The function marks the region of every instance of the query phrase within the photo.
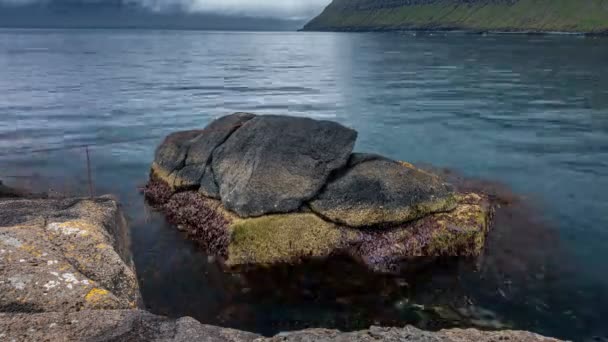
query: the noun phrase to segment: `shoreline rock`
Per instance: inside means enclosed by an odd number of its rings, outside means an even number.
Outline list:
[[[111,196],[92,199],[75,198],[71,199],[0,199],[0,311],[24,312],[76,311],[90,309],[124,309],[140,307],[142,302],[134,267],[131,260],[127,225],[117,202]]]
[[[448,256],[475,257],[480,255],[491,226],[493,206],[489,198],[483,194],[459,193],[439,177],[405,162],[397,162],[381,156],[352,152],[357,133],[336,123],[284,116],[262,116],[244,113],[236,113],[215,120],[203,129],[171,134],[158,148],[145,194],[150,202],[165,212],[169,220],[184,231],[210,253],[223,258],[226,265],[235,268],[251,265],[270,265],[280,263],[297,263],[304,258],[324,258],[336,254],[348,254],[373,270],[381,272],[398,272],[405,262],[412,263],[416,257],[441,257]],[[187,174],[203,175],[195,185],[190,177],[185,187],[180,175],[188,168]],[[195,150],[196,162],[183,162],[191,158]]]
[[[403,341],[421,342],[440,341],[451,342],[472,341],[485,342],[498,341],[525,342],[529,341],[554,342],[558,340],[523,331],[506,331],[486,332],[473,329],[450,329],[433,332],[424,331],[411,326],[399,328],[379,327],[373,326],[366,330],[351,332],[344,332],[326,329],[310,329],[299,331],[281,333],[273,337],[265,337],[253,333],[203,324],[189,317],[172,319],[137,310],[100,310],[68,313],[11,314],[0,313],[0,337],[12,341],[128,341],[137,342],[162,341],[187,342],[198,341],[221,342],[312,342],[323,341],[348,342]]]

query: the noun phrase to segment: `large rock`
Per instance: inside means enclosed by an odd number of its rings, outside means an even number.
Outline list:
[[[338,253],[348,253],[371,269],[380,272],[398,272],[403,262],[417,257],[476,256],[482,252],[487,232],[489,231],[493,209],[487,197],[471,193],[456,195],[456,208],[450,212],[430,214],[416,221],[393,225],[390,229],[376,230],[362,230],[344,226],[325,220],[314,213],[304,211],[285,214],[274,214],[253,218],[242,218],[229,210],[219,201],[206,197],[195,191],[177,193],[161,204],[170,221],[179,226],[209,252],[223,257],[227,266],[236,268],[247,265],[268,265],[284,263],[296,263],[305,258],[323,258]],[[151,181],[148,187],[152,189],[166,187],[161,181]],[[157,189],[147,195],[165,192]]]
[[[378,155],[351,153],[357,133],[334,122],[283,116],[255,116],[251,114],[237,113],[214,121],[204,130],[171,135],[159,148],[145,196],[164,210],[170,220],[187,232],[209,252],[223,257],[229,266],[295,263],[306,257],[326,257],[336,253],[347,252],[374,270],[385,272],[399,271],[402,261],[413,257],[476,256],[481,253],[491,221],[493,209],[488,197],[483,195],[456,193],[451,186],[435,175],[404,162],[397,162]],[[178,166],[167,176],[167,170],[159,165]],[[169,163],[162,158],[174,158]]]
[[[328,182],[324,189],[310,204],[311,209],[316,213],[334,222],[354,227],[359,227],[408,222],[435,213],[453,210],[457,203],[455,194],[451,186],[443,182],[439,177],[418,169],[406,163],[400,163],[377,155],[359,154],[353,154],[347,167]]]
[[[0,199],[0,311],[24,312],[73,311],[92,309],[122,309],[138,307],[142,302],[129,249],[128,229],[117,202],[108,196],[94,199]]]
[[[559,340],[544,337],[533,333],[518,331],[485,332],[474,329],[453,329],[434,332],[423,331],[411,326],[395,328],[372,327],[368,330],[344,333],[336,330],[316,329],[282,333],[270,338],[266,338],[256,334],[202,324],[192,318],[186,317],[175,320],[136,310],[112,310],[108,311],[84,311],[73,313],[9,314],[0,314],[0,340],[15,341],[96,341],[101,342],[112,341],[149,342],[191,342],[195,341],[210,342],[313,342],[325,341],[344,342],[408,341],[413,342],[433,342],[438,341],[453,342],[472,341],[483,342],[500,341],[523,342],[531,341],[542,342],[555,342]]]
[[[316,195],[332,172],[344,166],[347,162],[354,146],[357,133],[334,122],[282,116],[258,116],[248,121],[213,153],[213,170],[219,185],[220,195],[225,207],[244,217],[260,216],[265,214],[291,212],[299,209],[302,204]]]
[[[346,164],[352,151],[357,136],[356,132],[333,122],[283,116],[257,116],[246,113],[236,113],[218,119],[210,123],[205,129],[174,133],[167,137],[157,150],[152,168],[154,176],[164,181],[175,191],[198,189],[205,196],[222,200],[225,207],[244,217],[260,216],[271,213],[283,213],[297,210],[308,200],[315,196],[323,186],[330,174]]]

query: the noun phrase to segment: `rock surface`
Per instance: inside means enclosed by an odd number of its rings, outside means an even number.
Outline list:
[[[153,167],[154,174],[176,190],[199,189],[205,196],[222,200],[225,207],[244,217],[251,217],[274,213],[290,212],[299,209],[302,204],[316,195],[332,172],[344,166],[352,151],[357,133],[334,122],[282,116],[257,116],[246,113],[236,113],[215,120],[204,129],[176,133],[167,137],[157,150]]]
[[[357,136],[356,132],[333,122],[282,116],[258,116],[246,123],[215,151],[213,157],[213,167],[219,186],[220,196],[225,207],[244,217],[260,216],[271,213],[284,213],[298,210],[303,203],[316,195],[333,171],[343,167],[347,162],[353,148]]]
[[[517,342],[527,342],[532,341],[543,342],[558,341],[551,338],[547,338],[533,333],[517,331],[484,332],[473,329],[458,329],[444,330],[437,332],[426,332],[411,326],[400,328],[393,328],[377,327],[373,326],[368,330],[346,333],[333,330],[319,329],[313,329],[290,333],[285,333],[269,339],[264,340],[268,342],[306,342],[321,341],[344,342],[360,342],[387,341],[399,342],[403,341],[412,342],[435,342],[439,341],[448,342],[463,342],[467,341],[486,342],[504,341]]]
[[[142,303],[139,289],[130,255],[126,223],[116,201],[108,197],[92,199],[0,199],[0,311],[23,312],[73,311],[91,309],[124,309],[137,307]]]
[[[453,210],[457,203],[455,194],[451,186],[443,182],[439,177],[415,168],[409,164],[396,162],[377,155],[353,154],[346,169],[329,181],[324,190],[310,204],[310,208],[316,213],[334,222],[353,227],[362,227],[382,224],[401,223],[411,221],[435,213]]]
[[[202,134],[200,134],[190,142],[184,162],[184,167],[176,171],[175,188],[182,188],[198,187],[202,183],[206,185],[204,189],[206,192],[207,196],[214,197],[219,196],[217,187],[211,188],[215,183],[214,174],[210,168],[211,164],[212,156],[216,148],[222,144],[238,129],[246,122],[254,118],[254,114],[242,113],[236,113],[215,120],[208,125]]]
[[[314,342],[322,341],[349,342],[395,341],[430,342],[440,341],[453,342],[475,341],[480,342],[500,341],[525,342],[531,341],[542,342],[551,342],[556,340],[527,332],[515,331],[483,332],[472,329],[464,330],[460,329],[444,330],[437,332],[426,332],[410,326],[402,328],[390,328],[372,327],[368,330],[345,333],[334,330],[316,329],[285,333],[269,338],[254,334],[226,328],[204,325],[189,317],[182,318],[175,320],[153,315],[144,311],[132,310],[110,310],[106,311],[84,311],[72,313],[8,314],[0,314],[0,338],[9,341],[109,341],[152,342],[157,341],[192,342],[196,341],[215,342]]]
[[[170,220],[184,230],[209,252],[223,257],[229,267],[255,264],[294,263],[309,257],[323,258],[337,253],[348,253],[374,270],[386,272],[399,271],[400,260],[414,257],[463,256],[478,256],[481,252],[490,226],[493,209],[488,198],[482,195],[457,193],[437,176],[406,163],[394,161],[378,155],[351,153],[357,133],[333,122],[283,116],[256,116],[252,114],[238,113],[215,120],[206,129],[173,134],[159,147],[145,196],[164,210]],[[171,172],[166,166],[176,166]]]
[[[177,132],[169,135],[157,149],[155,153],[155,158],[153,168],[156,174],[164,179],[169,184],[173,187],[174,183],[175,183],[176,171],[184,167],[189,148],[193,140],[202,133],[202,130],[190,130],[192,131]]]

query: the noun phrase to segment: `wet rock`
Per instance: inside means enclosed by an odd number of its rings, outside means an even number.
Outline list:
[[[435,257],[473,257],[478,256],[482,253],[491,224],[493,213],[493,208],[487,197],[473,193],[458,195],[456,208],[450,212],[433,214],[413,222],[399,225],[385,231],[368,231],[362,233],[361,242],[354,251],[356,257],[371,269],[379,272],[392,273],[398,273],[405,267],[416,266],[432,262]],[[406,262],[413,265],[403,264]]]
[[[0,337],[9,341],[128,341],[134,342],[163,341],[185,342],[198,341],[221,342],[316,342],[320,341],[351,342],[394,341],[430,342],[441,341],[451,342],[472,341],[486,342],[495,341],[503,341],[522,342],[526,341],[553,342],[558,340],[544,337],[530,332],[511,331],[486,332],[473,329],[454,329],[431,332],[424,331],[411,326],[400,328],[386,328],[373,326],[368,330],[344,333],[336,330],[314,329],[283,333],[267,338],[251,333],[231,329],[205,325],[191,318],[170,319],[137,310],[99,310],[68,313],[12,314],[0,314]]]
[[[230,229],[232,233],[229,243],[226,263],[231,266],[254,264],[259,265],[266,265],[280,263],[293,263],[303,258],[312,257],[326,257],[348,246],[350,242],[357,239],[358,233],[347,229],[342,229],[334,224],[326,221],[311,213],[296,213],[292,214],[285,214],[269,215],[257,218],[237,220],[233,222]]]
[[[108,196],[94,199],[0,199],[0,311],[19,312],[75,311],[83,309],[121,309],[138,307],[142,302],[128,246],[128,232],[124,218],[116,201]]]
[[[456,196],[452,187],[433,174],[417,169],[410,164],[397,162],[380,156],[361,154],[353,154],[346,169],[330,180],[322,192],[310,204],[310,208],[316,213],[334,222],[353,227],[366,227],[407,222],[435,213],[453,210],[457,205]]]
[[[283,116],[257,116],[246,123],[213,153],[213,168],[220,191],[220,196],[225,207],[243,217],[259,216],[271,213],[284,213],[297,210],[303,203],[316,195],[332,172],[346,165],[354,145],[358,133],[334,122]]]
[[[482,252],[487,232],[489,231],[492,214],[492,206],[487,198],[476,194],[457,195],[457,207],[452,212],[429,215],[417,221],[396,225],[389,229],[377,230],[363,230],[342,226],[323,219],[312,212],[300,212],[285,214],[275,214],[254,218],[242,218],[225,208],[220,201],[208,198],[196,191],[177,193],[162,207],[170,221],[179,226],[210,253],[221,256],[227,266],[236,268],[248,265],[269,265],[283,263],[297,263],[306,258],[321,258],[344,252],[352,256],[374,271],[391,273],[400,271],[403,261],[413,262],[413,258],[426,260],[431,257],[454,256],[477,256]]]

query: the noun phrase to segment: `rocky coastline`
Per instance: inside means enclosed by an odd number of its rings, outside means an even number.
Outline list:
[[[289,180],[291,194],[303,191],[297,184],[308,184],[314,195],[306,195],[303,201],[289,197],[289,204],[274,205],[272,191],[263,196],[264,201],[253,206],[238,195],[231,204],[234,211],[228,210],[223,203],[227,190],[214,177],[209,185],[188,185],[188,176],[210,169],[206,162],[184,163],[190,158],[198,158],[190,143],[185,154],[183,139],[167,138],[173,146],[159,149],[150,181],[145,191],[146,197],[190,234],[206,248],[225,258],[228,265],[252,264],[262,265],[284,262],[296,263],[301,258],[326,257],[343,247],[372,270],[382,272],[399,271],[393,266],[418,255],[460,255],[465,257],[478,255],[483,250],[483,239],[490,230],[492,207],[490,198],[480,193],[460,193],[433,175],[402,162],[395,162],[379,156],[352,154],[353,132],[345,141],[342,163],[329,170],[314,158],[315,173],[322,169],[328,175],[315,186],[302,179],[296,184]],[[283,333],[270,337],[237,330],[203,324],[190,317],[173,319],[146,312],[131,255],[129,228],[119,203],[112,195],[93,198],[54,198],[17,191],[0,183],[0,341],[211,341],[215,342],[282,341],[558,341],[529,332],[519,331],[482,331],[475,329],[449,329],[431,332],[412,327],[371,327],[367,330],[350,332],[322,329],[312,329]],[[359,198],[357,205],[342,206],[346,197],[341,191],[351,188],[353,172],[357,182],[375,180],[377,170],[383,170],[384,181],[392,179],[395,189],[416,194],[406,207],[385,207],[379,211],[369,203],[389,203],[380,190]],[[172,173],[163,172],[162,164],[168,154],[182,160]],[[400,183],[403,175],[424,181],[411,189]],[[248,231],[269,231],[279,237],[262,241]],[[280,178],[276,173],[281,160],[273,160],[271,180],[280,189]],[[236,131],[246,126],[231,127],[232,132],[219,134],[221,145],[229,141]],[[191,138],[210,133],[202,129],[194,133],[180,134],[176,137],[190,136],[189,142],[205,143]],[[222,161],[214,143],[208,157],[221,165]],[[231,159],[228,173],[238,171],[234,164],[247,158]],[[309,232],[313,239],[300,234],[311,227],[311,221],[318,230]],[[287,155],[296,165],[301,162],[299,155]],[[254,189],[254,201],[261,189],[268,189],[266,185]],[[433,239],[444,243],[431,249]],[[252,155],[257,157],[265,155],[262,148]],[[349,208],[366,214],[353,216]],[[311,137],[308,130],[296,137]],[[219,132],[227,126],[214,123]],[[303,202],[310,203],[312,208],[302,209]],[[290,130],[284,128],[280,131],[289,136]],[[361,171],[356,166],[370,163]],[[184,172],[188,165],[198,165]],[[255,171],[248,179],[256,179]],[[319,240],[328,242],[319,247]]]

